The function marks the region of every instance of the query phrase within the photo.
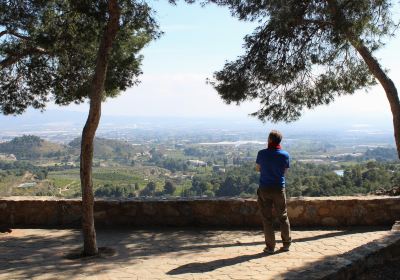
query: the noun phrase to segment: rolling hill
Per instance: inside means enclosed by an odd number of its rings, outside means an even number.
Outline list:
[[[39,137],[32,135],[23,135],[23,136],[15,138],[8,142],[0,143],[0,153],[9,154],[14,154],[18,160],[23,159],[30,159],[28,160],[43,158],[56,157],[64,155],[67,153],[67,148],[66,146],[44,140]]]
[[[94,157],[98,159],[113,159],[130,158],[135,152],[135,148],[130,144],[120,140],[116,140],[101,138],[95,138],[94,143]],[[80,138],[76,138],[68,144],[70,148],[79,151],[80,147],[81,140]]]

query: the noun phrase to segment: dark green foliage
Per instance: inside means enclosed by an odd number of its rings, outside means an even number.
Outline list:
[[[288,176],[288,192],[290,196],[296,196],[300,195],[307,196],[319,196],[342,195],[366,194],[381,188],[387,189],[396,186],[395,179],[399,176],[395,175],[399,172],[399,165],[391,163],[384,164],[376,162],[369,162],[344,168],[343,176],[339,176],[333,172],[335,166],[329,166],[309,164],[304,164],[298,163],[293,165]]]
[[[258,174],[255,170],[254,163],[247,163],[240,166],[228,170],[226,174],[222,176],[222,180],[218,182],[220,186],[216,191],[216,196],[238,196],[242,194],[255,195],[255,189],[254,184],[258,187],[258,183],[259,179]]]
[[[161,152],[154,148],[152,148],[149,152],[151,156],[151,161],[155,163],[159,162],[163,158],[163,154]]]
[[[29,172],[33,174],[38,180],[43,180],[47,178],[48,173],[49,169],[48,168],[40,167],[33,165],[30,163],[19,161],[10,162],[6,162],[0,161],[0,170],[11,171],[17,176],[22,176],[27,172]]]
[[[208,189],[207,181],[201,179],[203,178],[199,176],[194,176],[192,180],[192,188],[191,186],[190,191],[193,195],[198,196],[200,196],[204,194]]]
[[[184,154],[187,156],[199,157],[206,156],[210,154],[210,152],[204,149],[199,148],[195,147],[189,147],[184,149]]]
[[[338,166],[332,165],[316,164],[296,162],[292,164],[288,173],[286,187],[288,196],[332,196],[362,194],[366,194],[382,188],[387,189],[400,185],[400,165],[393,163],[370,162],[343,167],[343,176],[338,175],[333,171],[337,170]],[[258,185],[259,175],[255,170],[253,163],[248,163],[240,166],[232,167],[228,169],[226,174],[214,173],[210,176],[195,176],[192,180],[192,187],[181,194],[184,196],[199,196],[211,192],[218,196],[255,196]]]
[[[154,148],[152,148],[149,152],[151,156],[150,162],[155,165],[169,170],[173,172],[180,171],[184,171],[188,170],[188,165],[186,160],[180,159],[170,158],[166,158],[164,154],[160,151]]]
[[[149,182],[146,186],[140,193],[141,196],[153,196],[155,194],[156,188],[156,184],[153,182]]]
[[[90,83],[94,72],[98,48],[107,20],[107,1],[99,1],[54,0],[50,1],[0,1],[0,112],[7,114],[20,114],[29,106],[42,109],[50,98],[57,104],[66,105],[72,102],[81,103],[88,97]],[[113,46],[105,83],[105,97],[113,97],[120,91],[137,84],[137,78],[141,73],[140,67],[141,57],[138,53],[150,40],[158,37],[157,25],[152,18],[152,12],[149,6],[141,1],[119,0],[121,11],[120,28]]]
[[[94,193],[96,197],[115,198],[119,198],[134,197],[135,195],[133,188],[128,186],[114,186],[110,184],[105,184],[105,185],[95,190],[95,193]]]
[[[188,165],[186,161],[181,159],[177,159],[167,158],[167,159],[159,161],[156,165],[167,169],[173,172],[180,171],[184,171],[188,170]]]
[[[219,172],[213,172],[211,176],[205,175],[197,175],[192,178],[192,186],[188,189],[184,190],[182,194],[184,196],[201,196],[205,195],[209,197],[215,196],[229,196],[250,195],[254,195],[255,191],[258,186],[258,175],[255,170],[253,163],[246,163],[241,166],[229,168],[226,174]]]
[[[353,46],[361,43],[372,52],[382,46],[381,38],[390,35],[394,26],[390,13],[391,2],[387,0],[378,1],[366,0],[353,1],[341,0],[326,1],[308,0],[239,1],[233,0],[208,0],[219,5],[229,7],[233,15],[242,20],[258,22],[258,26],[253,33],[245,37],[245,45],[246,53],[235,61],[226,63],[223,70],[216,72],[212,84],[225,102],[239,103],[247,100],[260,99],[261,107],[259,111],[253,114],[262,120],[283,121],[292,121],[299,118],[304,108],[311,108],[323,104],[328,104],[338,96],[345,94],[352,94],[357,90],[376,83],[364,61]]]
[[[385,148],[377,147],[379,148],[372,149],[368,149],[365,154],[364,157],[366,160],[375,159],[379,161],[393,161],[398,159],[396,149],[392,148]]]
[[[174,194],[175,190],[176,192],[176,187],[174,186],[172,182],[168,181],[166,181],[164,186],[163,188],[163,192],[166,194],[170,195]]]

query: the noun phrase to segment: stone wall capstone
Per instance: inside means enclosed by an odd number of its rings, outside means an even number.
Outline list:
[[[186,199],[164,200],[96,200],[94,214],[96,226],[191,226],[242,227],[259,227],[261,224],[256,199],[226,198],[216,199]],[[384,225],[391,226],[395,221],[400,219],[400,197],[365,196],[355,197],[349,197],[289,198],[288,203],[288,214],[292,226],[361,226],[365,225],[372,226]],[[59,199],[51,197],[1,197],[0,202],[0,224],[12,227],[23,227],[27,226],[36,227],[50,226],[59,227],[79,227],[81,219],[81,201],[77,199]]]

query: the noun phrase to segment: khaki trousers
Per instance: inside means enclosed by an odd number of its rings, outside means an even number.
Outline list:
[[[284,247],[289,247],[291,243],[291,236],[290,225],[287,213],[286,200],[285,188],[259,188],[257,191],[258,199],[258,203],[262,218],[264,232],[265,238],[265,243],[268,249],[274,249],[276,244],[274,231],[273,226],[273,221],[272,208],[274,208],[279,220],[280,224],[281,236]]]

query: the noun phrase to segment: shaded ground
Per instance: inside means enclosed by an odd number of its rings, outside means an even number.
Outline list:
[[[264,246],[262,232],[257,230],[239,230],[233,231],[221,230],[175,229],[144,230],[128,229],[98,230],[98,245],[115,249],[115,254],[105,258],[67,259],[66,255],[79,249],[82,243],[80,232],[76,230],[36,229],[15,229],[10,233],[0,233],[0,279],[316,279],[325,273],[337,270],[340,265],[347,264],[350,260],[339,257],[344,253],[351,254],[352,250],[371,241],[384,239],[394,233],[384,228],[362,228],[342,230],[294,230],[291,251],[268,256],[261,253]],[[278,232],[276,238],[280,240]]]
[[[389,262],[386,262],[382,265],[377,265],[372,267],[368,269],[362,274],[359,277],[360,280],[396,280],[400,279],[400,258]]]

